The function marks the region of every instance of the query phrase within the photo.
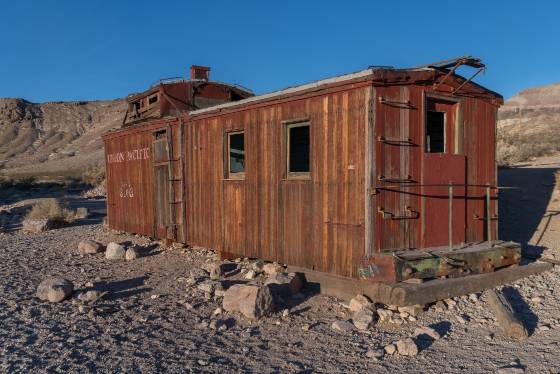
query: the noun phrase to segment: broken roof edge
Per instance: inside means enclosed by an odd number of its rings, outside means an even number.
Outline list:
[[[199,79],[173,78],[160,79],[160,80],[153,84],[147,89],[144,91],[129,94],[125,99],[130,103],[140,98],[150,94],[159,90],[159,87],[169,85],[184,83],[198,83],[211,84],[230,87],[242,91],[251,95],[254,95],[254,92],[250,89],[240,85],[236,84],[219,81]]]
[[[201,114],[210,113],[224,109],[234,108],[246,104],[263,102],[283,96],[326,86],[338,83],[343,83],[373,77],[376,73],[387,72],[397,72],[401,73],[412,72],[433,72],[436,74],[442,74],[442,69],[428,66],[420,66],[422,67],[405,68],[370,67],[366,69],[355,72],[327,78],[295,86],[290,86],[286,88],[255,96],[233,102],[230,102],[188,112],[190,115],[195,116]],[[464,82],[474,85],[481,90],[494,96],[498,99],[499,103],[503,103],[503,97],[499,94],[486,88],[479,84],[460,75],[453,73],[452,75],[460,79]],[[381,76],[380,83],[387,77]]]

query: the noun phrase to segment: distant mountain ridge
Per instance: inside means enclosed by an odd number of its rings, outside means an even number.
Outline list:
[[[560,83],[545,86],[525,89],[506,101],[499,111],[498,116],[498,162],[503,165],[507,165],[517,162],[530,160],[532,158],[560,151]]]
[[[0,98],[0,174],[24,173],[49,174],[64,173],[70,170],[78,171],[103,161],[103,147],[101,135],[110,129],[120,127],[126,110],[126,103],[124,99],[97,101],[56,102],[34,103],[18,98]]]

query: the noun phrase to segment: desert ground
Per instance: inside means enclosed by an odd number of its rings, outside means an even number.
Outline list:
[[[103,199],[83,199],[78,192],[52,187],[5,193],[0,202],[0,223],[4,230],[0,237],[0,372],[283,372],[397,372],[560,373],[560,268],[524,279],[503,288],[530,335],[525,341],[516,341],[502,335],[483,293],[468,295],[425,307],[416,317],[405,316],[378,322],[366,330],[332,328],[333,322],[351,320],[347,301],[316,294],[306,289],[277,303],[276,310],[271,316],[252,321],[239,314],[223,311],[221,294],[199,287],[208,280],[204,269],[218,259],[211,249],[174,246],[168,248],[145,237],[112,231],[101,223],[105,213]],[[514,187],[500,192],[500,237],[522,242],[527,251],[560,257],[557,249],[560,238],[560,202],[555,173],[560,167],[560,156],[541,158],[500,171],[500,185]],[[54,196],[65,199],[74,207],[85,206],[90,210],[90,218],[76,221],[72,226],[37,234],[24,233],[19,230],[22,218],[37,199]],[[110,261],[103,254],[83,255],[77,251],[78,243],[85,239],[94,239],[104,244],[116,242],[139,247],[143,257],[130,261]],[[43,302],[36,297],[37,285],[48,276],[63,276],[75,284],[74,296],[60,303]],[[420,350],[414,357],[383,353],[384,347],[411,336]],[[108,291],[106,295],[86,310],[77,296],[88,290]],[[442,338],[428,339],[414,336],[414,329],[431,326]],[[240,258],[238,274],[231,277],[240,280],[254,261]]]

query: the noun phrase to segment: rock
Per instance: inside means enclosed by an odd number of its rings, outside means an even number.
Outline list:
[[[395,345],[396,344],[390,344],[384,347],[384,351],[389,355],[393,355],[396,351],[397,349]]]
[[[352,321],[355,327],[360,330],[368,330],[375,319],[375,314],[374,316],[375,311],[369,308],[365,307],[356,312],[353,316]]]
[[[396,342],[396,344],[397,350],[400,355],[407,356],[416,356],[418,353],[418,348],[415,342],[410,338],[406,338]]]
[[[208,271],[205,270],[201,268],[191,268],[189,272],[190,276],[196,281],[200,281],[200,280],[208,277],[209,275]]]
[[[536,304],[540,304],[545,301],[544,297],[540,296],[536,296],[532,298],[531,297],[531,301]]]
[[[131,247],[127,249],[125,253],[125,259],[131,261],[129,260],[134,260],[139,258],[140,256],[140,254],[137,248],[135,247]]]
[[[235,263],[229,262],[225,262],[221,263],[214,263],[210,265],[209,274],[210,272],[210,278],[214,280],[218,279],[228,273],[235,271],[239,268],[239,265]]]
[[[457,303],[456,302],[456,301],[450,298],[448,299],[443,300],[443,301],[447,306],[447,307],[451,309],[451,308],[455,307]]]
[[[85,292],[78,295],[78,299],[84,302],[88,302],[87,303],[97,300],[102,294],[102,292],[95,290],[91,290],[86,292]]]
[[[422,312],[423,310],[423,306],[418,304],[415,305],[399,307],[398,306],[398,311],[401,313],[405,313],[409,314],[405,317],[412,316],[416,316]]]
[[[354,313],[367,306],[371,304],[371,301],[365,296],[360,294],[351,299],[349,305],[349,310]]]
[[[369,349],[366,353],[366,357],[373,359],[378,360],[383,358],[385,354],[385,350],[382,348],[380,349]]]
[[[440,300],[439,302],[438,300],[434,306],[434,307],[437,312],[443,312],[447,310],[447,306],[446,305],[443,301]]]
[[[78,207],[76,210],[75,214],[75,218],[78,219],[83,219],[88,218],[89,214],[88,209],[85,207]]]
[[[295,273],[273,273],[265,282],[264,284],[269,287],[272,293],[276,296],[289,296],[298,293],[302,289],[303,285],[303,281],[299,274]]]
[[[339,320],[332,323],[331,328],[334,330],[342,332],[348,332],[353,330],[353,326],[350,322],[346,321]]]
[[[301,326],[302,330],[305,331],[309,331],[311,327],[311,325],[307,324],[305,324]]]
[[[398,306],[394,305],[387,305],[387,309],[388,309],[394,312],[398,311]]]
[[[263,272],[264,262],[265,261],[259,260],[256,261],[251,264],[252,271],[253,269],[256,273],[260,273]]]
[[[386,309],[377,309],[377,313],[381,322],[385,322],[390,320],[393,315],[393,311]]]
[[[239,312],[249,319],[257,319],[261,317],[266,316],[272,313],[274,309],[274,303],[272,294],[269,288],[256,285],[250,285],[236,284],[232,286],[225,292],[222,304],[224,310],[232,312]]]
[[[123,246],[119,244],[114,242],[110,242],[107,246],[105,254],[106,259],[113,260],[117,260],[124,259],[126,251],[125,250]]]
[[[281,273],[284,271],[284,267],[276,263],[267,263],[263,265],[262,269],[267,275],[271,275],[277,273]]]
[[[93,240],[84,240],[79,242],[78,247],[78,252],[81,254],[93,254],[98,253],[103,251],[103,245]]]
[[[35,233],[39,233],[53,229],[59,226],[55,220],[49,219],[24,219],[22,223],[22,230],[26,232]]]
[[[36,295],[40,300],[52,302],[59,302],[69,297],[73,293],[74,287],[73,283],[66,279],[58,277],[51,277],[42,281],[37,288]]]
[[[251,269],[252,270],[247,271],[247,272],[244,276],[245,279],[250,280],[254,279],[256,275],[256,273],[255,271]]]
[[[467,323],[467,319],[461,315],[456,315],[455,318],[460,324],[465,324]]]
[[[550,330],[550,326],[545,324],[543,325],[541,325],[537,328],[541,331],[548,331]]]
[[[222,308],[219,307],[217,308],[213,311],[213,315],[218,315],[222,313],[223,312]]]
[[[201,291],[206,293],[213,294],[216,289],[216,282],[208,280],[201,283],[197,286],[197,289]]]
[[[473,293],[469,295],[469,300],[473,302],[478,302],[479,300],[479,296],[475,293]]]
[[[289,309],[284,309],[282,313],[282,317],[285,318],[289,316]]]
[[[439,340],[441,337],[439,333],[434,329],[426,326],[427,327],[419,327],[414,330],[414,336],[419,338],[420,339],[424,339],[422,338],[428,337],[434,340]]]

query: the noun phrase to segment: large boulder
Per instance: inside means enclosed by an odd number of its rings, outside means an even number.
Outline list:
[[[38,286],[36,293],[36,295],[40,300],[52,302],[59,302],[69,297],[73,293],[74,287],[73,283],[66,279],[59,277],[49,277],[41,282]]]
[[[360,330],[368,330],[374,322],[376,318],[375,310],[370,307],[365,307],[358,310],[353,316],[352,321],[355,327]]]
[[[39,233],[56,228],[57,225],[55,221],[51,219],[25,219],[22,223],[22,230],[26,232],[35,233]]]
[[[275,296],[289,296],[298,293],[302,289],[303,285],[303,279],[299,274],[295,273],[278,273],[275,272],[265,281],[265,285],[269,287]]]
[[[125,259],[128,260],[134,260],[139,258],[140,257],[140,253],[137,247],[131,247],[127,249],[125,253]]]
[[[262,266],[262,271],[268,275],[272,275],[276,273],[280,273],[284,272],[284,267],[276,263],[267,263]]]
[[[396,342],[396,344],[397,350],[400,355],[409,356],[416,356],[418,353],[418,348],[415,342],[410,338],[406,338]]]
[[[110,242],[107,246],[105,254],[106,259],[113,260],[117,260],[124,259],[125,257],[125,252],[126,254],[125,248],[121,245],[117,243],[113,242]]]
[[[98,242],[97,242],[93,240],[84,240],[79,242],[78,246],[78,250],[80,254],[94,254],[103,251],[104,246]]]
[[[350,300],[349,306],[349,310],[354,313],[365,307],[367,307],[372,304],[371,302],[366,296],[359,294]]]
[[[274,303],[272,294],[269,288],[256,285],[249,285],[237,284],[232,286],[225,292],[222,305],[224,310],[232,312],[239,312],[249,319],[256,319],[268,315],[274,311]]]

